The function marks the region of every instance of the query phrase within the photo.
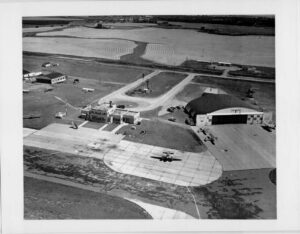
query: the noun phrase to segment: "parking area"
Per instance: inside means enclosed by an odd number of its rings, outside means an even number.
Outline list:
[[[24,135],[24,145],[48,149],[88,157],[93,157],[103,159],[105,164],[113,170],[121,173],[133,175],[163,182],[184,186],[200,186],[211,182],[219,178],[222,173],[222,167],[215,157],[208,151],[196,153],[181,151],[168,148],[144,144],[123,140],[124,135],[82,127],[76,130],[67,125],[61,124],[51,124],[43,129],[31,133]],[[173,157],[180,159],[180,161],[166,162],[160,161],[159,159],[151,158],[153,156],[162,156],[164,151],[169,151],[173,152]]]
[[[212,134],[216,138],[215,145],[208,141],[206,145],[211,153],[215,156],[222,165],[224,171],[253,169],[268,168],[272,168],[276,167],[276,149],[275,145],[276,141],[275,134],[265,131],[260,125],[234,124],[230,124],[226,125],[215,125],[206,127],[207,132]],[[202,133],[198,132],[201,139],[204,140],[206,136]]]

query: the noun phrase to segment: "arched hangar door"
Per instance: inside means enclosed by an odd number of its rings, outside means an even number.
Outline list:
[[[221,124],[246,124],[247,122],[247,115],[216,115],[212,117],[212,125]]]

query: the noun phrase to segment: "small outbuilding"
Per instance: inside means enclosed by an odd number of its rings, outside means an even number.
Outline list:
[[[185,108],[186,110],[193,119],[197,126],[201,126],[221,124],[263,124],[263,119],[264,113],[257,108],[231,95],[223,94],[204,93],[201,97],[195,99],[188,103]]]

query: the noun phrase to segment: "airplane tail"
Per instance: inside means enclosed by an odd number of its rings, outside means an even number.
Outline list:
[[[73,121],[72,122],[72,128],[74,129],[78,129],[78,128],[77,124]]]

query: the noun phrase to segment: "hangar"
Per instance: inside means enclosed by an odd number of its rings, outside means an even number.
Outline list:
[[[197,126],[203,126],[221,124],[262,124],[263,122],[264,113],[260,111],[256,108],[249,104],[231,95],[223,94],[203,93],[202,96],[191,101],[187,104],[185,108],[186,110],[194,120]]]

